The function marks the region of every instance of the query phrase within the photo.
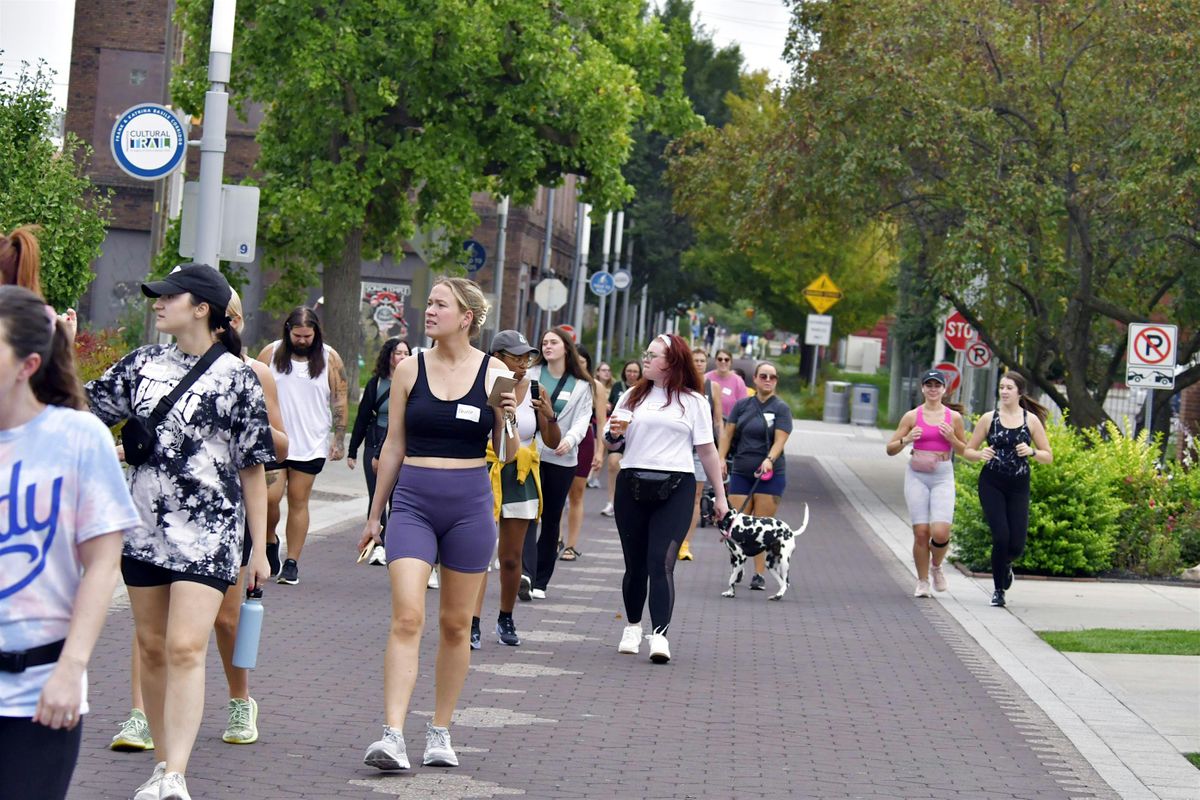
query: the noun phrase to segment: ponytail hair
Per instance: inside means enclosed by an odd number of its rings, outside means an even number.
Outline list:
[[[1019,391],[1019,398],[1018,402],[1021,408],[1027,412],[1035,415],[1041,423],[1045,424],[1048,414],[1048,409],[1027,394],[1028,385],[1024,376],[1014,370],[1008,370],[1001,376],[1000,380],[1008,379],[1012,381]]]
[[[43,404],[60,406],[81,410],[86,409],[88,405],[75,368],[73,346],[53,309],[31,290],[15,286],[0,286],[0,336],[21,360],[36,352],[42,362],[30,380],[30,386],[37,400]]]
[[[242,354],[243,346],[239,334],[234,328],[228,315],[229,307],[222,309],[217,308],[209,302],[209,313],[207,317],[207,323],[209,331],[214,334],[217,340],[227,349],[229,353],[240,358]],[[197,306],[208,301],[200,300],[193,295],[189,293],[189,300],[193,306]]]
[[[35,234],[41,229],[37,226],[28,225],[16,228],[9,236],[0,235],[0,285],[14,285],[26,288],[38,296],[42,295],[40,283],[40,246]]]

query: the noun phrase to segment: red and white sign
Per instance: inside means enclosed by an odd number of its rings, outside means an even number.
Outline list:
[[[987,367],[991,363],[992,357],[992,352],[986,343],[979,341],[973,341],[967,344],[965,351],[965,359],[967,364],[972,367],[979,368]]]
[[[948,346],[957,351],[962,351],[966,349],[968,344],[977,337],[974,330],[960,312],[956,311],[945,322],[943,334]]]
[[[961,374],[957,366],[950,362],[941,362],[932,368],[943,373],[948,381],[947,386],[947,393],[953,393],[959,386],[961,382]]]
[[[1128,333],[1128,347],[1127,360],[1130,367],[1154,367],[1174,369],[1176,361],[1177,326],[1172,324],[1144,323],[1129,324]]]

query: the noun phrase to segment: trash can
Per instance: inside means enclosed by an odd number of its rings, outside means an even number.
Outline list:
[[[871,384],[853,384],[851,388],[850,419],[852,424],[873,426],[877,423],[879,404],[878,387]]]
[[[829,423],[845,424],[850,421],[849,392],[851,386],[848,382],[836,381],[828,381],[826,385],[824,401],[823,421]]]

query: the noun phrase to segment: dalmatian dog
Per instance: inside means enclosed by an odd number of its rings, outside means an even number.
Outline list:
[[[721,596],[731,598],[735,596],[735,584],[742,581],[744,566],[747,559],[765,551],[767,570],[779,582],[779,589],[769,600],[781,600],[787,591],[790,560],[796,544],[796,538],[806,530],[809,520],[809,507],[805,502],[803,521],[797,530],[784,521],[774,518],[756,517],[732,511],[716,524],[729,550],[732,569],[728,589]]]

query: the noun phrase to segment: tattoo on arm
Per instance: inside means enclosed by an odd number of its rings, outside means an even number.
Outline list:
[[[335,430],[339,436],[345,436],[348,420],[348,385],[344,365],[339,361],[332,373],[333,386],[331,407]]]

